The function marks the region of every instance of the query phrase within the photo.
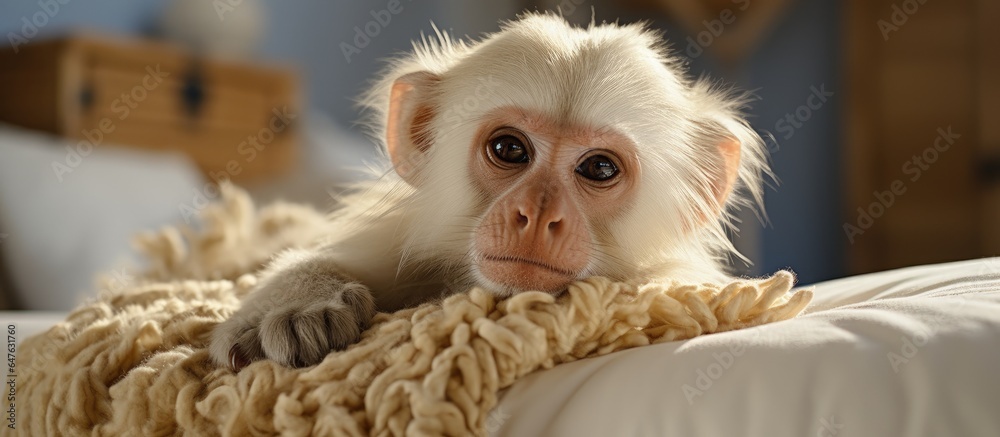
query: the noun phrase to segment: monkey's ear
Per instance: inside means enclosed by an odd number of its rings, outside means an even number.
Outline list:
[[[721,158],[721,172],[713,182],[712,187],[716,202],[721,211],[734,187],[739,173],[741,149],[741,144],[738,139],[727,137],[722,140],[718,146],[718,150]]]
[[[434,112],[428,100],[433,84],[439,80],[437,76],[431,73],[422,71],[403,75],[394,81],[391,90],[386,127],[386,146],[395,170],[407,182],[414,183],[416,171],[425,153],[430,147],[432,140],[429,129],[430,122],[434,116]]]

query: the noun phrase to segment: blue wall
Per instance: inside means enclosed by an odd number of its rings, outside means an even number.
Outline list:
[[[773,168],[780,181],[777,190],[767,190],[766,204],[771,223],[762,231],[763,253],[758,272],[770,272],[787,266],[797,272],[804,283],[842,276],[846,270],[844,263],[845,245],[841,230],[841,161],[842,123],[840,114],[846,92],[842,81],[840,23],[841,3],[834,0],[799,1],[745,67],[741,83],[749,89],[760,89],[761,103],[755,105],[753,122],[758,129],[770,131],[778,142],[772,157]],[[775,127],[778,121],[807,103],[813,86],[834,94],[815,111],[798,110],[799,115],[810,114],[788,139],[789,131],[785,124]]]
[[[59,1],[47,1],[43,3],[55,3],[59,8],[49,21],[41,30],[41,38],[47,34],[63,32],[71,28],[93,28],[105,30],[109,32],[136,33],[150,27],[152,19],[161,8],[162,0],[103,0],[99,1],[75,0],[61,0],[65,5],[59,4]],[[6,0],[0,6],[0,30],[3,36],[3,45],[8,46],[8,32],[20,33],[23,25],[22,18],[26,17],[30,20],[33,15],[43,10],[37,0]]]
[[[430,20],[440,21],[441,11],[440,2],[422,2],[419,6],[402,0],[402,11],[392,16],[391,21],[358,53],[351,55],[349,63],[340,46],[342,42],[353,45],[355,26],[364,27],[365,23],[372,20],[370,13],[374,9],[382,10],[386,5],[386,1],[352,1],[298,0],[291,6],[278,7],[270,1],[270,16],[271,32],[263,48],[266,56],[273,59],[285,60],[299,64],[308,84],[308,98],[313,106],[331,114],[346,126],[358,120],[354,101],[379,69],[382,59],[389,54],[409,48],[411,39],[418,38],[421,30],[431,31]],[[287,6],[293,2],[281,2]]]

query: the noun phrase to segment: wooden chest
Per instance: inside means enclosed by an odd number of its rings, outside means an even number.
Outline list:
[[[297,127],[300,111],[296,78],[291,72],[245,64],[198,58],[174,46],[155,42],[122,40],[91,36],[73,36],[0,51],[0,121],[58,134],[73,140],[79,154],[89,153],[89,148],[111,144],[147,149],[180,151],[188,155],[213,181],[228,178],[239,181],[278,174],[293,166],[297,153]]]

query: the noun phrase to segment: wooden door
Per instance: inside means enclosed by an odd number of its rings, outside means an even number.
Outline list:
[[[1000,253],[998,222],[1000,218],[1000,170],[995,161],[1000,153],[1000,130],[997,105],[1000,100],[997,31],[989,26],[1000,17],[995,0],[934,1],[930,0],[852,0],[847,4],[845,40],[848,97],[845,141],[844,178],[846,185],[844,235],[848,242],[848,267],[851,274],[912,265],[972,258]]]

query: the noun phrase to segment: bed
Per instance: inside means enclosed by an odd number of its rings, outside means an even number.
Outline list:
[[[497,436],[554,435],[687,435],[804,436],[867,435],[936,436],[941,435],[1000,436],[1000,376],[1000,257],[874,273],[816,284],[814,301],[799,318],[752,328],[698,337],[691,340],[652,345],[566,364],[529,375],[506,390],[486,421],[486,430]],[[17,325],[20,340],[63,318],[61,312],[36,315],[0,313],[1,319]]]
[[[839,435],[1000,435],[1000,311],[1000,257],[874,273],[817,284],[813,302],[799,318],[753,328],[698,337],[691,340],[647,346],[562,365],[529,375],[506,390],[485,423],[492,435],[760,435],[764,436]],[[45,185],[31,180],[50,176],[24,173],[26,159],[44,164],[62,156],[56,148],[33,143],[55,141],[6,129],[0,145],[6,155],[19,156],[0,171],[0,197],[10,204],[32,206],[0,211],[5,226],[3,248],[14,268],[15,286],[36,292],[19,295],[20,301],[33,307],[60,310],[75,306],[74,287],[86,285],[91,271],[107,269],[117,245],[95,256],[92,233],[101,235],[100,241],[126,241],[134,231],[177,221],[175,204],[189,200],[191,190],[202,182],[185,164],[148,166],[140,157],[118,157],[96,152],[78,172],[107,173],[109,168],[161,171],[155,181],[168,180],[173,197],[143,209],[148,217],[125,224],[84,218],[93,208],[82,202],[121,184],[97,183],[86,192],[66,192],[79,185]],[[0,312],[0,323],[15,326],[17,344],[65,319],[67,311],[27,312]],[[140,189],[120,191],[114,196],[100,197],[118,201],[98,209],[131,211],[140,200],[152,198]],[[102,223],[104,231],[77,232],[54,238],[29,238],[41,228],[64,231]],[[40,196],[60,194],[51,204],[63,205],[63,214],[46,214],[43,202],[24,203],[24,196]],[[61,221],[38,228],[35,216]],[[65,247],[90,247],[86,257]],[[61,250],[53,251],[31,241],[44,241]],[[59,276],[37,266],[56,266]],[[102,266],[80,266],[81,258]],[[314,137],[331,137],[325,130]]]
[[[568,364],[528,376],[506,391],[488,424],[495,436],[555,435],[814,436],[857,435],[904,436],[1000,436],[1000,257],[902,269],[817,283],[813,302],[799,318],[754,328],[699,337],[687,341],[653,345]]]

